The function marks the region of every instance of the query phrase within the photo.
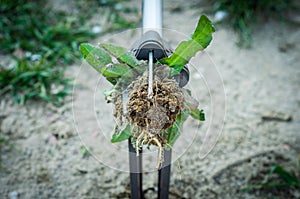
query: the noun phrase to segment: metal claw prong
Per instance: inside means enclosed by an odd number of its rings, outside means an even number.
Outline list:
[[[153,88],[152,89],[153,81],[153,51],[149,51],[148,67],[148,99],[152,99],[152,98],[153,94],[152,96]]]

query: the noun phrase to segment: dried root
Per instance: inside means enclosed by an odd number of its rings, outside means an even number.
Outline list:
[[[135,146],[136,151],[136,155],[139,156],[139,152],[140,148],[144,146],[145,145],[156,145],[159,149],[159,153],[158,162],[156,168],[159,169],[163,161],[163,144],[165,144],[163,140],[162,139],[157,137],[157,135],[153,136],[146,131],[144,129],[140,134],[133,142]]]

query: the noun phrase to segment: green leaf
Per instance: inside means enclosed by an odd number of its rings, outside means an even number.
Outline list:
[[[204,15],[202,15],[194,32],[191,39],[187,41],[182,41],[171,56],[167,58],[163,58],[160,62],[174,68],[179,72],[181,71],[184,66],[185,65],[189,62],[191,58],[195,56],[197,52],[198,52],[205,49],[210,43],[212,39],[212,34],[215,30],[210,20]]]
[[[201,109],[202,110],[196,109],[192,110],[190,110],[189,114],[195,119],[196,119],[200,121],[205,121],[205,115],[203,110]]]
[[[85,60],[96,70],[101,73],[101,69],[105,66],[112,63],[112,60],[109,54],[104,50],[100,48],[95,47],[87,43],[83,43],[81,44],[80,45],[80,50]]]
[[[184,121],[187,119],[188,116],[188,113],[185,111],[181,111],[179,115],[177,116],[175,121],[173,125],[167,129],[168,135],[167,141],[168,145],[173,146],[176,141],[180,135],[180,130],[181,132]]]
[[[117,83],[117,79],[115,78],[108,77],[105,79],[111,83],[111,84],[116,85]]]
[[[296,175],[291,172],[286,171],[283,167],[277,165],[270,167],[270,171],[267,182],[259,183],[243,188],[242,191],[250,191],[250,190],[263,188],[270,187],[277,187],[275,188],[284,187],[293,187],[300,188],[300,182],[296,176]],[[284,181],[282,182],[270,181],[273,179],[271,178],[270,178],[274,173],[278,174],[278,176]]]
[[[286,171],[285,169],[280,166],[273,166],[270,171],[270,174],[276,173],[290,186],[300,187],[300,183],[296,176],[291,172]]]
[[[186,90],[188,95],[191,96],[192,96],[192,93],[190,89],[184,89]]]
[[[1,137],[0,138],[0,144],[1,142],[4,143],[6,142],[6,139]]]
[[[109,64],[101,70],[102,75],[106,77],[116,78],[117,77],[121,77],[126,75],[128,77],[133,77],[133,74],[131,70],[127,65],[121,64]]]
[[[90,155],[89,149],[84,146],[81,146],[80,148],[80,152],[84,158],[85,157],[86,157]]]
[[[114,143],[123,141],[129,139],[131,135],[131,129],[130,125],[127,125],[125,129],[121,131],[119,131],[119,127],[116,125],[114,133],[112,136],[111,142]]]
[[[110,53],[120,62],[125,63],[131,67],[133,68],[137,68],[139,64],[139,62],[134,55],[129,52],[128,51],[128,50],[122,47],[118,46],[117,46],[110,44],[101,43],[100,46],[104,48],[104,49]]]
[[[179,75],[182,68],[181,66],[175,66],[171,68],[169,76],[170,75],[172,77],[176,75]]]
[[[124,64],[110,64],[101,70],[103,76],[107,78],[106,79],[114,85],[118,84],[116,83],[125,84],[130,84],[132,81],[135,76],[136,78],[135,72],[128,66]]]

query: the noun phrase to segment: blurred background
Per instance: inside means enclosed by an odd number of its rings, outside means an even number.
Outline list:
[[[81,80],[76,82],[76,94],[72,92],[74,83],[82,63],[82,58],[77,46],[83,42],[95,43],[107,40],[118,33],[121,44],[133,43],[140,34],[134,31],[122,33],[122,31],[141,27],[141,2],[137,0],[92,0],[86,1],[74,0],[70,1],[60,0],[2,0],[0,4],[0,191],[0,198],[130,198],[128,173],[115,170],[100,163],[92,157],[91,152],[101,151],[101,143],[98,148],[96,144],[100,139],[102,132],[90,122],[93,116],[87,111],[89,100],[76,103],[76,99],[89,97],[94,91],[95,71],[86,71],[79,74]],[[211,153],[203,159],[199,157],[199,148],[203,141],[201,131],[206,127],[192,123],[185,127],[188,132],[200,129],[199,139],[195,139],[179,160],[181,168],[175,161],[172,168],[170,198],[300,198],[300,164],[298,155],[300,151],[300,29],[299,0],[211,0],[195,0],[189,1],[172,0],[164,2],[164,27],[189,36],[192,33],[201,14],[207,14],[217,28],[212,43],[207,50],[208,55],[200,55],[193,60],[193,65],[199,67],[201,74],[191,73],[192,79],[200,78],[207,73],[201,66],[213,62],[223,80],[226,96],[226,114],[223,131]],[[88,148],[79,139],[74,126],[72,104],[81,111],[77,119],[83,123],[90,140],[95,140],[95,146]],[[157,185],[156,176],[146,172],[144,179],[145,198],[156,198]],[[175,35],[166,39],[175,47],[181,39]],[[110,115],[112,107],[102,107],[103,100],[99,105],[99,110]],[[209,99],[203,95],[200,102],[208,103]],[[111,121],[103,119],[102,123],[109,126]],[[190,82],[191,87],[198,87],[194,80]],[[221,129],[223,124],[211,128]],[[199,89],[197,96],[202,94]]]

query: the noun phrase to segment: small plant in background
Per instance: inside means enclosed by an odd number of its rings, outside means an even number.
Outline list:
[[[14,147],[10,142],[9,140],[3,137],[0,137],[0,152],[1,150],[1,144],[2,144],[9,146],[12,150]],[[1,164],[1,160],[0,162]]]
[[[136,15],[138,15],[138,11],[136,9],[128,8],[122,8],[121,4],[116,4],[115,6],[111,7],[110,8],[110,13],[108,17],[108,21],[109,25],[107,31],[111,32],[111,31],[127,29],[128,28],[137,28],[140,21],[140,19],[136,20],[129,20],[124,17],[124,13],[133,13]],[[120,11],[121,10],[123,11]]]
[[[41,99],[45,101],[60,106],[63,102],[63,97],[69,94],[71,87],[71,80],[64,77],[64,70],[54,66],[55,62],[47,62],[45,57],[38,61],[31,61],[25,58],[19,59],[16,58],[16,61],[11,68],[0,67],[0,95],[11,93],[15,101],[24,104],[27,100],[32,99]]]
[[[292,0],[238,0],[240,1],[232,0],[214,0],[213,6],[213,10],[215,13],[219,12],[223,12],[227,15],[226,19],[223,23],[227,23],[238,33],[239,37],[238,45],[244,47],[250,47],[252,43],[252,32],[253,34],[252,28],[253,24],[260,18],[274,16],[283,17],[288,10],[293,8]]]
[[[84,146],[81,146],[80,149],[80,154],[81,154],[83,158],[89,157],[91,155],[89,151],[89,149]]]
[[[0,35],[0,45],[1,47],[0,52],[5,53],[11,53],[18,49],[35,54],[46,55],[48,60],[63,61],[67,63],[74,61],[74,58],[80,56],[77,50],[80,42],[86,41],[94,35],[91,31],[91,27],[83,25],[79,23],[82,20],[77,19],[77,17],[61,12],[54,11],[47,7],[45,7],[46,1],[17,0],[15,1],[3,1],[0,6],[0,10],[2,14],[0,21],[0,28],[2,32]]]
[[[102,34],[115,31],[123,30],[129,28],[137,28],[139,23],[141,22],[141,17],[137,8],[128,6],[125,4],[130,1],[127,0],[95,0],[91,1],[77,1],[77,4],[81,11],[81,13],[91,13],[95,14],[96,13],[101,14],[101,19],[96,19],[102,22],[100,28]],[[85,14],[88,16],[92,17],[91,14]]]
[[[102,33],[126,28],[136,26],[132,21],[128,21],[121,16],[121,14],[129,11],[121,6],[120,1],[110,0],[85,2],[84,7],[78,0],[77,4],[80,14],[76,15],[50,9],[47,5],[47,1],[29,0],[17,0],[13,1],[7,0],[2,0],[0,6],[0,11],[1,15],[0,22],[0,53],[8,55],[13,54],[16,60],[15,64],[11,64],[5,65],[0,63],[0,97],[7,93],[11,93],[16,101],[23,104],[30,99],[41,99],[59,106],[63,103],[63,97],[69,94],[70,80],[64,77],[65,65],[73,63],[81,55],[78,49],[80,43],[85,42],[97,35],[98,31],[93,31],[92,25],[83,25],[92,17],[93,13],[89,10],[85,12],[80,11],[87,7],[86,4],[93,4],[94,11],[98,6],[103,6],[103,9],[108,10],[108,22],[110,25]]]
[[[269,173],[264,181],[264,182],[253,184],[242,189],[244,191],[249,191],[257,189],[261,189],[280,188],[295,188],[300,190],[300,152],[298,155],[298,163],[296,171],[298,173],[292,172],[294,171],[289,171],[282,167],[278,165],[275,165],[271,167]]]
[[[126,0],[109,0],[111,1],[105,0],[99,0],[100,6],[101,6],[105,8],[104,12],[106,13],[107,20],[107,29],[106,31],[110,32],[118,30],[122,30],[128,28],[137,28],[138,24],[141,20],[141,18],[137,18],[138,14],[138,10],[137,8],[125,7],[123,3]],[[129,18],[125,16],[129,14],[133,14],[134,17],[131,19],[127,19]]]
[[[46,1],[15,0],[17,1],[2,1],[0,7],[1,16],[0,21],[0,27],[1,31],[0,38],[1,53],[6,54],[15,54],[12,58],[16,61],[8,65],[0,65],[0,95],[2,96],[7,93],[11,93],[15,101],[23,104],[30,99],[41,99],[56,105],[61,105],[63,101],[63,97],[69,93],[70,80],[64,77],[64,67],[58,67],[57,64],[62,65],[74,62],[75,58],[80,56],[77,49],[80,42],[86,41],[94,35],[88,26],[83,26],[79,24],[74,16],[69,16],[65,13],[53,11],[45,7]]]

